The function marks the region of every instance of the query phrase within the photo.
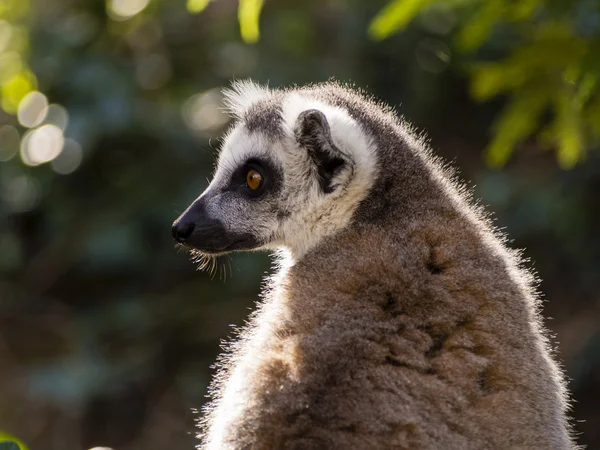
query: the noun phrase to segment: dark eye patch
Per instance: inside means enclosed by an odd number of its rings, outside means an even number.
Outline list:
[[[250,198],[257,198],[269,192],[273,192],[281,187],[281,173],[271,161],[261,158],[253,157],[248,159],[234,171],[227,189],[233,191],[238,192]],[[263,179],[261,185],[258,189],[253,191],[247,185],[246,180],[247,172],[254,169],[260,173]]]

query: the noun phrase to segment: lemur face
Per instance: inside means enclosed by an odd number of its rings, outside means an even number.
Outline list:
[[[368,145],[359,139],[349,143],[355,133],[347,134],[348,116],[323,104],[321,109],[310,108],[292,95],[288,95],[277,107],[280,120],[276,132],[255,129],[240,121],[225,139],[218,161],[216,173],[209,186],[173,224],[173,236],[180,243],[203,254],[216,255],[238,250],[271,249],[286,247],[299,256],[324,236],[344,227],[370,184],[363,181],[372,174],[373,162],[363,167],[357,167],[357,146],[363,145],[362,152],[366,152]],[[332,129],[331,122],[340,129]]]
[[[259,248],[273,241],[282,207],[281,202],[284,179],[284,171],[280,160],[274,157],[272,149],[276,144],[248,134],[240,127],[236,127],[225,140],[218,162],[215,175],[209,186],[175,222],[173,226],[173,236],[179,242],[203,253],[212,254],[225,253],[236,250],[251,250]]]

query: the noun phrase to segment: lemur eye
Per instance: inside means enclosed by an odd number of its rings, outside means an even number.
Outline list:
[[[247,172],[246,177],[246,181],[247,185],[251,190],[255,191],[260,188],[261,184],[262,184],[263,178],[261,174],[256,170],[252,169],[251,169]]]

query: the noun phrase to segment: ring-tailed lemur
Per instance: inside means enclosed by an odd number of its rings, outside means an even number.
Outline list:
[[[172,232],[176,240],[200,255],[215,255],[239,250],[280,249],[279,268],[263,295],[263,300],[236,342],[232,343],[212,387],[213,402],[203,411],[202,450],[251,449],[563,449],[574,448],[566,419],[567,397],[561,372],[553,360],[540,318],[531,275],[520,267],[518,255],[506,248],[503,240],[444,167],[390,110],[346,87],[331,83],[276,91],[247,82],[238,82],[225,96],[236,123],[225,139],[214,178],[204,193],[175,221]]]

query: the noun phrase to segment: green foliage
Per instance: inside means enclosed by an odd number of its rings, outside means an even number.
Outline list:
[[[496,167],[505,164],[510,156],[515,146],[522,141],[535,130],[539,118],[547,105],[549,100],[544,92],[537,92],[526,95],[513,95],[507,105],[498,118],[495,125],[495,137],[489,145],[486,155],[487,162],[492,166]]]
[[[258,41],[260,35],[259,32],[259,19],[264,0],[239,0],[238,17],[240,25],[240,33],[245,42],[250,43],[254,43]]]
[[[485,101],[500,95],[508,96],[506,107],[494,123],[494,134],[486,151],[486,159],[493,166],[503,165],[509,158],[515,147],[532,136],[537,134],[539,145],[556,148],[558,161],[562,168],[572,168],[589,147],[597,143],[600,138],[600,132],[597,119],[600,100],[592,91],[600,70],[598,65],[590,66],[590,43],[599,40],[599,24],[592,31],[592,35],[582,39],[575,18],[577,8],[594,2],[575,2],[567,14],[559,14],[553,10],[553,3],[547,0],[391,0],[370,22],[368,33],[374,40],[382,40],[406,28],[425,7],[438,4],[451,8],[463,19],[455,34],[455,48],[461,52],[471,55],[476,63],[471,68],[471,94],[477,101]],[[256,43],[259,38],[259,18],[263,0],[239,0],[238,16],[241,35],[246,43]],[[499,46],[503,55],[485,59],[480,51],[500,30],[513,34],[515,38]],[[199,12],[205,9],[210,0],[188,0],[188,11]],[[547,122],[545,112],[551,112],[552,119]]]
[[[27,94],[37,87],[37,79],[28,66],[27,59],[29,47],[28,29],[23,25],[30,13],[31,6],[29,0],[5,0],[0,3],[0,108],[9,113],[16,113],[20,102]]]
[[[468,70],[471,78],[471,94],[477,101],[486,101],[501,95],[508,97],[505,109],[497,118],[494,125],[494,134],[486,151],[486,159],[493,166],[502,165],[508,160],[515,147],[537,134],[539,145],[556,149],[559,164],[564,168],[572,168],[589,147],[600,141],[600,127],[597,120],[600,109],[600,96],[593,91],[600,72],[600,65],[590,63],[600,52],[594,52],[592,47],[600,45],[600,24],[596,23],[583,33],[577,19],[578,8],[590,8],[592,13],[599,14],[598,4],[590,1],[573,2],[573,7],[554,12],[554,4],[547,0],[391,0],[371,21],[367,32],[374,40],[382,40],[406,28],[424,8],[439,5],[451,8],[462,20],[455,33],[455,48],[474,59]],[[0,23],[11,24],[16,37],[8,39],[8,53],[4,51],[0,72],[0,98],[2,109],[15,114],[22,99],[37,87],[37,79],[25,62],[28,45],[27,32],[17,26],[29,13],[30,3],[11,0],[0,4]],[[259,20],[264,0],[239,0],[238,17],[241,38],[247,43],[256,43],[260,38]],[[187,10],[191,13],[201,13],[213,0],[187,0]],[[485,48],[493,40],[495,48],[494,55],[486,55]],[[499,33],[510,35],[510,39],[496,38]],[[552,118],[547,120],[548,111]]]
[[[369,34],[375,39],[381,40],[393,33],[402,30],[414,17],[420,10],[433,0],[393,0],[373,19],[369,27]]]
[[[481,46],[489,37],[493,30],[494,26],[502,14],[503,8],[503,0],[489,0],[482,3],[466,21],[457,34],[456,44],[458,48],[464,51],[471,51]]]
[[[265,0],[239,0],[238,13],[238,19],[240,27],[240,34],[243,40],[247,43],[256,43],[259,39],[260,36],[259,23],[260,14]],[[187,0],[187,10],[192,13],[200,13],[205,9],[212,0]]]
[[[556,148],[558,163],[565,169],[572,168],[580,159],[587,148],[596,145],[599,139],[598,108],[600,97],[594,90],[600,71],[600,66],[589,62],[600,58],[600,53],[591,51],[591,47],[600,41],[599,7],[597,2],[574,2],[568,10],[555,11],[553,2],[538,0],[466,0],[461,2],[445,1],[437,4],[453,5],[455,10],[463,19],[455,35],[455,46],[459,51],[469,54],[476,61],[483,59],[487,61],[471,64],[471,96],[480,102],[502,95],[509,96],[504,110],[495,121],[494,134],[486,151],[486,159],[493,166],[504,165],[517,145],[535,134],[542,146]],[[430,1],[420,0],[393,0],[372,20],[369,32],[373,38],[382,39],[404,28]],[[581,24],[581,15],[595,14],[595,22]],[[485,46],[494,39],[495,52],[486,58]],[[511,39],[500,39],[495,34],[511,35]],[[551,120],[546,119],[547,112],[551,112]]]

